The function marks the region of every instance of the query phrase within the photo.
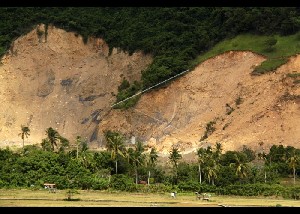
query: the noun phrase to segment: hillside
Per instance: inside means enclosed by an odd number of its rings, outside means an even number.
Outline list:
[[[39,38],[36,29],[14,41],[11,50],[1,60],[0,74],[1,82],[0,97],[2,101],[0,125],[1,129],[0,136],[1,146],[12,145],[20,146],[21,140],[19,135],[21,124],[30,126],[31,133],[25,144],[40,143],[42,139],[46,137],[45,131],[49,126],[57,129],[59,133],[72,141],[79,135],[91,139],[92,135],[100,120],[114,102],[120,84],[123,78],[134,80],[140,79],[141,72],[152,60],[150,56],[146,56],[141,53],[135,53],[130,56],[117,49],[113,49],[112,54],[108,56],[108,46],[102,39],[90,39],[86,46],[83,42],[81,37],[73,33],[68,33],[63,30],[49,27],[46,42],[44,36]]]
[[[132,110],[125,112],[119,111],[113,111],[102,124],[107,129],[114,129],[128,132],[128,128],[133,131],[135,135],[143,136],[143,140],[149,141],[149,146],[155,146],[166,155],[173,144],[178,145],[183,153],[187,153],[200,147],[210,145],[214,147],[216,142],[220,142],[225,150],[240,150],[245,145],[253,149],[258,149],[260,141],[264,143],[263,147],[267,149],[273,144],[277,145],[281,144],[285,146],[289,145],[299,148],[300,136],[300,128],[299,124],[300,118],[300,94],[299,83],[288,75],[299,71],[300,61],[300,56],[292,57],[287,64],[279,68],[276,72],[260,76],[252,76],[251,71],[265,59],[261,56],[251,52],[236,51],[238,52],[228,52],[210,59],[201,64],[194,70],[172,83],[169,87],[152,92],[143,96],[137,106]],[[208,123],[214,121],[216,130],[203,141],[198,142],[204,134]],[[111,118],[119,118],[115,122]],[[241,103],[237,104],[240,97]]]
[[[78,134],[87,139],[91,149],[99,149],[105,145],[103,131],[108,130],[118,131],[126,135],[130,143],[132,136],[144,142],[150,147],[155,146],[162,156],[167,155],[171,146],[178,145],[183,153],[187,154],[200,146],[213,145],[217,142],[222,143],[224,150],[239,150],[244,145],[256,149],[259,142],[263,142],[265,149],[274,144],[290,145],[300,149],[300,110],[299,106],[300,102],[299,75],[290,75],[300,73],[300,56],[291,57],[289,62],[279,68],[275,72],[259,76],[251,76],[251,71],[265,59],[257,54],[245,51],[231,51],[205,61],[183,76],[178,78],[166,87],[143,94],[136,106],[127,110],[117,110],[110,107],[115,101],[119,85],[124,77],[132,82],[141,78],[141,72],[153,61],[151,56],[136,52],[131,55],[115,48],[109,56],[109,46],[101,39],[89,39],[85,45],[80,35],[49,26],[47,37],[38,35],[36,29],[14,41],[11,50],[1,59],[0,74],[0,97],[2,104],[0,115],[0,137],[1,147],[19,147],[23,144],[19,134],[22,124],[30,126],[30,137],[25,140],[25,144],[39,144],[45,136],[45,128],[52,127],[73,143]],[[215,122],[215,131],[202,141],[208,122]]]

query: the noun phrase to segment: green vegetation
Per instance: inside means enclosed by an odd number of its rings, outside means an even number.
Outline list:
[[[212,134],[216,129],[215,127],[216,121],[216,119],[214,119],[214,120],[207,123],[206,125],[206,129],[204,134],[201,138],[200,141],[202,141],[208,138],[208,136]]]
[[[267,36],[248,34],[239,35],[232,39],[227,39],[219,43],[214,47],[210,50],[202,55],[198,56],[196,60],[192,64],[196,65],[206,60],[211,57],[221,54],[228,51],[235,50],[243,50],[252,51],[262,55],[266,57],[266,60],[262,64],[258,66],[253,70],[253,74],[262,74],[274,70],[280,66],[286,63],[289,57],[294,55],[300,52],[300,44],[298,39],[299,33],[287,36],[283,36],[275,35],[271,37]]]
[[[185,162],[179,149],[174,146],[169,152],[169,162],[159,162],[157,152],[152,148],[150,153],[146,152],[146,148],[142,141],[137,140],[134,145],[130,144],[124,135],[118,132],[107,131],[105,135],[107,150],[97,152],[89,150],[86,142],[77,137],[75,148],[64,146],[61,142],[61,136],[50,128],[45,133],[52,133],[53,140],[57,146],[53,148],[49,143],[49,149],[44,149],[45,138],[40,145],[28,145],[13,152],[8,147],[0,150],[0,188],[43,188],[44,183],[55,183],[58,190],[68,190],[66,200],[78,200],[71,197],[79,190],[98,190],[153,193],[163,193],[175,191],[179,193],[190,192],[207,192],[219,195],[264,196],[278,196],[286,198],[300,199],[300,189],[298,176],[300,169],[300,150],[290,146],[286,147],[280,145],[271,147],[268,153],[262,152],[256,152],[245,146],[241,151],[227,151],[222,153],[222,143],[216,143],[214,147],[199,148],[196,155],[198,162]]]
[[[0,25],[0,57],[8,51],[13,40],[31,30],[38,24],[42,23],[46,25],[44,31],[36,31],[39,37],[43,36],[47,39],[48,26],[52,25],[75,33],[82,36],[84,44],[88,41],[88,37],[102,37],[108,44],[111,52],[115,46],[131,54],[139,50],[152,55],[154,59],[153,63],[142,72],[142,79],[139,87],[134,86],[126,91],[119,90],[118,100],[126,98],[137,92],[141,89],[145,89],[176,75],[185,70],[191,69],[204,60],[215,55],[230,50],[251,50],[266,56],[268,60],[254,70],[254,74],[262,74],[279,66],[286,62],[287,57],[299,52],[300,31],[300,10],[296,7],[175,7],[56,7],[14,7],[8,8],[2,7],[0,11],[0,17],[3,21]],[[134,105],[139,97],[135,97],[136,100],[117,106],[119,108],[128,108]]]
[[[67,201],[78,201],[81,199],[77,198],[73,198],[74,194],[79,194],[79,192],[78,191],[73,189],[69,189],[66,193],[67,198],[63,199]]]
[[[18,134],[21,136],[23,143],[23,149],[24,147],[24,142],[25,136],[27,139],[29,135],[30,137],[30,130],[27,126],[21,125],[21,133]]]

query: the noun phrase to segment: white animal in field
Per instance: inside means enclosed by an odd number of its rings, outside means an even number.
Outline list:
[[[171,196],[172,198],[176,198],[176,192],[171,192]]]

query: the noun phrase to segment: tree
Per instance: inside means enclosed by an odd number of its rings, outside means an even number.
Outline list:
[[[264,160],[264,181],[266,184],[267,180],[267,169],[266,171],[267,167],[267,163],[268,165],[267,160],[267,156],[264,152],[264,150],[262,153],[258,153],[258,159],[260,160]]]
[[[222,153],[223,147],[222,149],[222,144],[217,142],[216,144],[215,151],[215,156],[217,160],[219,160]]]
[[[210,184],[211,182],[213,186],[214,185],[214,181],[216,177],[217,179],[218,164],[216,160],[212,159],[208,162],[210,163],[206,166],[207,177],[209,181]]]
[[[52,147],[52,151],[54,151],[54,146],[57,147],[57,143],[60,137],[59,133],[51,127],[50,126],[47,130],[46,128],[46,134],[49,141]]]
[[[42,143],[41,144],[43,151],[53,151],[52,148],[51,144],[48,139],[42,139]]]
[[[89,152],[88,150],[89,150],[87,142],[79,136],[77,136],[78,144],[76,140],[77,145],[76,154],[76,159],[87,169],[89,166],[92,169],[96,168],[96,163],[94,162],[92,153]]]
[[[135,170],[135,174],[136,186],[138,183],[138,167],[142,165],[143,164],[145,159],[145,155],[143,155],[144,150],[144,146],[143,146],[142,142],[138,141],[135,146],[135,149],[129,148],[127,154],[128,160],[133,166]]]
[[[206,157],[206,153],[204,148],[200,148],[197,150],[199,169],[199,180],[200,184],[202,183],[202,179],[201,168],[202,164],[204,164]]]
[[[293,180],[294,178],[293,182],[295,186],[296,172],[296,167],[299,161],[299,156],[297,156],[295,152],[294,150],[292,156],[288,158],[287,163],[288,161],[289,166],[293,171]]]
[[[149,155],[149,159],[148,164],[150,168],[154,168],[156,164],[158,156],[156,149],[153,147],[152,147],[150,152]],[[148,174],[148,186],[150,183],[150,179],[151,173],[149,169]]]
[[[197,159],[203,164],[205,163],[204,170],[202,171],[206,172],[207,178],[208,178],[208,182],[214,185],[214,182],[217,177],[217,173],[219,170],[219,168],[220,164],[219,164],[221,156],[222,151],[222,147],[221,143],[216,143],[216,146],[214,152],[211,146],[209,146],[205,149],[199,149],[198,152],[198,157],[201,156],[201,159]]]
[[[157,161],[158,155],[156,150],[153,146],[153,148],[151,148],[151,150],[149,154],[149,165],[153,167],[155,166]]]
[[[76,139],[76,157],[78,160],[79,146],[80,145],[82,141],[81,136],[77,136]]]
[[[125,157],[124,152],[123,154],[124,148],[124,143],[125,141],[124,136],[117,132],[113,132],[109,131],[105,133],[105,135],[107,142],[107,148],[111,153],[111,157],[115,162],[115,166],[116,174],[117,174],[118,156],[119,155],[121,155],[123,157]]]
[[[247,172],[248,168],[247,164],[242,161],[238,156],[237,154],[234,154],[235,160],[235,162],[230,164],[230,167],[235,167],[236,171],[236,175],[241,179],[245,178],[246,176],[247,178]]]
[[[21,125],[21,133],[19,134],[21,137],[23,141],[23,149],[24,147],[24,140],[25,136],[27,139],[29,135],[30,137],[30,131],[29,127]]]
[[[60,135],[59,136],[60,147],[59,150],[60,152],[64,152],[66,147],[70,146],[69,145],[69,140],[64,137]]]
[[[182,155],[180,153],[178,148],[173,146],[171,151],[169,152],[170,156],[169,154],[169,159],[171,162],[173,166],[175,181],[175,185],[177,182],[177,178],[178,174],[177,176],[178,170],[178,162],[182,157]]]

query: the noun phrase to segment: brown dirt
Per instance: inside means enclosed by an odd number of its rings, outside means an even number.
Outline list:
[[[263,141],[263,148],[267,149],[272,145],[289,145],[300,149],[300,88],[288,74],[300,72],[300,55],[291,57],[288,63],[271,73],[259,76],[252,76],[251,71],[258,65],[265,60],[261,55],[245,51],[231,51],[210,59],[199,65],[193,70],[175,80],[166,87],[143,94],[136,107],[126,110],[113,110],[109,107],[114,103],[118,85],[124,77],[131,81],[140,79],[141,73],[152,61],[151,56],[135,53],[131,55],[114,48],[112,54],[108,56],[108,45],[101,39],[91,38],[85,46],[80,36],[52,27],[48,31],[47,41],[38,38],[35,30],[15,41],[11,50],[3,59],[0,68],[0,97],[2,101],[0,116],[0,138],[1,146],[21,145],[21,139],[18,135],[21,124],[29,125],[31,133],[25,144],[40,143],[45,136],[45,129],[51,126],[73,141],[78,134],[87,138],[91,149],[98,149],[104,145],[103,131],[108,130],[119,131],[127,135],[129,143],[132,136],[152,147],[156,147],[162,157],[167,157],[171,146],[178,146],[187,159],[192,159],[197,148],[209,145],[214,146],[217,141],[222,144],[224,151],[241,149],[244,145],[256,150],[261,149],[258,144]],[[215,131],[204,140],[200,141],[206,129],[206,124],[215,120]],[[243,99],[240,105],[235,104],[238,98]],[[233,111],[229,114],[230,107]]]
[[[21,137],[17,135],[21,130],[21,125],[28,125],[31,131],[29,139],[25,139],[25,145],[29,144],[40,143],[45,136],[45,130],[50,127],[57,129],[59,133],[74,142],[76,136],[80,135],[90,140],[100,121],[115,101],[119,85],[124,77],[131,82],[141,79],[141,70],[145,69],[152,61],[151,56],[145,55],[140,52],[129,55],[121,50],[114,48],[109,56],[109,47],[102,39],[90,38],[87,44],[84,44],[81,36],[53,27],[49,27],[47,37],[38,38],[36,29],[16,40],[8,54],[2,58],[0,69],[0,97],[2,101],[0,115],[0,138],[1,146],[13,146],[20,147],[22,143]],[[44,29],[42,24],[39,29]]]

